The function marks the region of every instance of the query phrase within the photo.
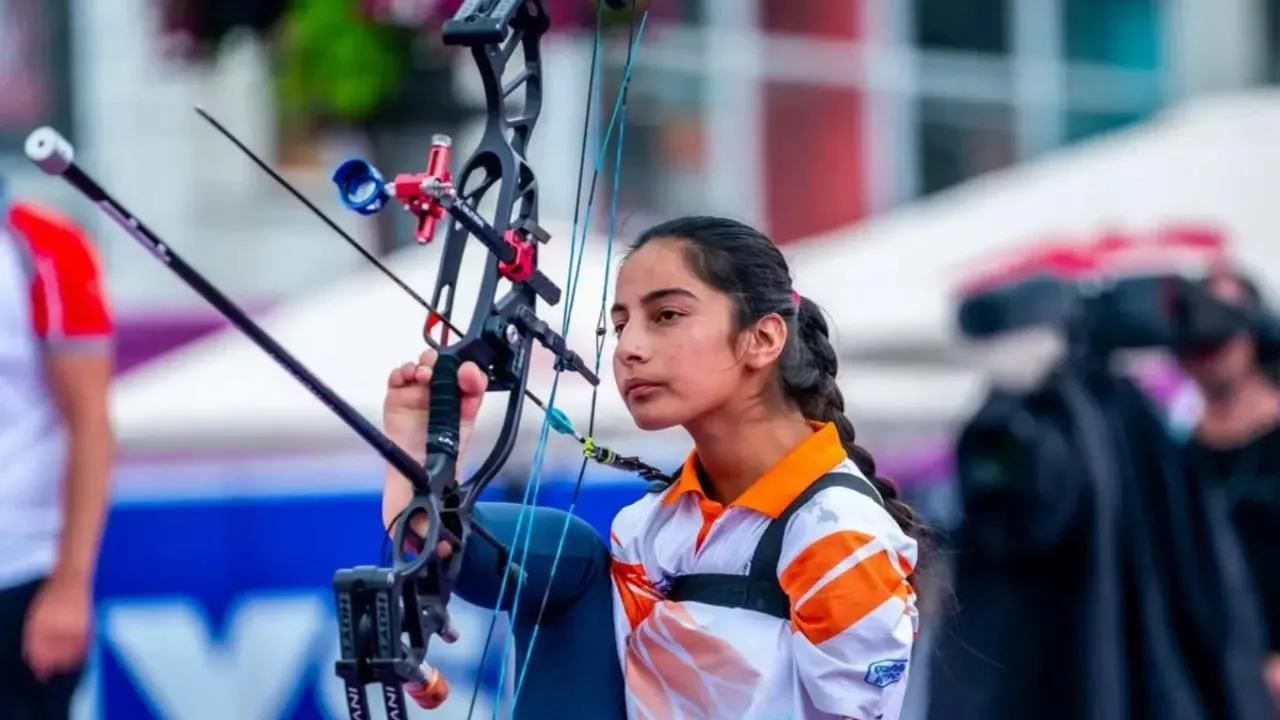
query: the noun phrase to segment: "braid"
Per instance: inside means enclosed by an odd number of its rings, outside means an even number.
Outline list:
[[[836,379],[838,371],[838,356],[829,339],[828,326],[817,304],[806,298],[800,298],[796,322],[800,340],[784,365],[782,377],[785,393],[795,401],[806,418],[834,424],[847,454],[869,480],[884,500],[887,511],[907,534],[919,540],[928,529],[912,508],[901,500],[896,485],[889,480],[876,475],[876,463],[871,453],[856,442],[856,431],[845,410],[845,400]]]

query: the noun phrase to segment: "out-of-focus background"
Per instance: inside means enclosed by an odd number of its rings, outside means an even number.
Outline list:
[[[340,687],[331,675],[336,646],[329,582],[333,569],[377,560],[380,461],[321,406],[81,197],[26,165],[20,143],[33,126],[51,123],[72,139],[83,166],[369,418],[377,421],[385,372],[420,349],[421,310],[191,111],[200,103],[424,294],[432,285],[437,247],[417,247],[407,213],[363,219],[341,210],[328,176],[338,161],[359,153],[389,172],[421,170],[431,133],[449,132],[460,155],[478,141],[484,105],[472,59],[429,41],[439,2],[417,2],[428,19],[367,25],[356,0],[0,0],[0,167],[10,195],[49,203],[81,220],[96,235],[120,323],[119,378],[113,397],[123,452],[99,575],[98,642],[79,708],[80,718],[344,718]],[[1280,2],[1272,0],[656,0],[635,64],[619,178],[617,236],[621,243],[652,220],[682,213],[723,213],[759,224],[788,249],[799,289],[829,309],[838,335],[844,391],[860,435],[911,500],[940,528],[954,522],[950,446],[954,430],[981,398],[994,367],[974,359],[952,330],[954,284],[981,258],[1044,241],[1191,229],[1219,234],[1271,290],[1280,276],[1274,191],[1280,158]],[[593,40],[591,3],[563,3],[544,47],[545,101],[529,157],[541,184],[542,217],[554,236],[546,262],[553,279],[564,282]],[[602,442],[672,468],[689,449],[679,432],[645,436],[634,430],[606,378],[596,425]],[[607,203],[597,200],[571,344],[589,355],[606,267]],[[615,472],[591,472],[577,510],[600,528],[641,490],[639,482]],[[455,603],[464,640],[439,652],[458,693],[468,695],[487,613]],[[573,442],[552,438],[539,502],[567,505],[579,455]],[[1157,362],[1143,378],[1175,415],[1195,409],[1179,375]],[[495,494],[522,492],[540,418],[529,412],[519,448]],[[604,93],[613,97],[627,51],[625,21],[605,35]],[[557,404],[584,423],[591,394],[575,380],[564,381]],[[552,369],[542,362],[531,385],[545,393]],[[434,717],[465,717],[465,703],[452,703]],[[479,445],[501,419],[484,414]],[[1016,347],[1002,361],[1018,366]]]

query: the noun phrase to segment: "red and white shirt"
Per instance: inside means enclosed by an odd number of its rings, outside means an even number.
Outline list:
[[[896,720],[901,712],[911,651],[919,627],[915,594],[907,579],[917,560],[917,546],[878,503],[853,489],[833,486],[818,493],[791,517],[785,532],[777,576],[793,607],[789,621],[749,610],[664,600],[664,589],[673,576],[694,573],[745,574],[763,532],[813,482],[831,471],[862,475],[846,455],[834,425],[823,425],[728,507],[703,495],[692,454],[678,479],[664,494],[647,496],[623,510],[613,522],[611,537],[616,631],[627,690],[628,716],[634,720],[833,720]]]
[[[0,215],[0,588],[15,586],[49,573],[55,563],[62,516],[61,502],[67,449],[66,430],[55,399],[48,384],[45,361],[50,352],[110,353],[113,322],[104,293],[98,258],[85,232],[69,219],[36,205],[17,203]]]

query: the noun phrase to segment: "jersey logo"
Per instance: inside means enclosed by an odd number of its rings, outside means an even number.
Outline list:
[[[900,681],[905,675],[908,661],[904,659],[884,660],[873,663],[869,666],[864,679],[868,683],[882,689]]]
[[[804,514],[812,516],[817,523],[822,524],[830,524],[838,521],[838,515],[820,500],[809,503],[802,511]]]

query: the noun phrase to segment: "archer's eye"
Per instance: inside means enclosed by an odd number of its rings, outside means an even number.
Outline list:
[[[656,313],[653,320],[660,325],[665,325],[670,324],[678,320],[682,315],[681,313],[673,309],[663,309]]]
[[[625,326],[625,323],[616,323],[613,327],[612,331],[615,338],[619,337],[622,331]]]

